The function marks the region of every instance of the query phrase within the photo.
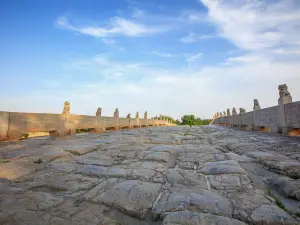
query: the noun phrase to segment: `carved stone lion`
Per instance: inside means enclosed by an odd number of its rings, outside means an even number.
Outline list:
[[[119,112],[118,108],[116,108],[114,114],[115,119],[116,118],[119,117]]]
[[[279,90],[279,94],[280,98],[284,97],[288,96],[286,97],[291,97],[291,96],[288,90],[287,91],[288,88],[286,84],[282,84],[284,85],[279,85],[278,90]]]
[[[64,106],[62,114],[66,115],[70,115],[70,104],[67,100],[64,104]]]
[[[231,109],[227,109],[227,116],[230,116],[231,115],[230,110]]]
[[[100,107],[97,109],[96,116],[101,116],[102,112],[102,108]]]
[[[246,110],[242,108],[238,109],[240,110],[240,114],[247,112],[246,111]]]
[[[233,108],[232,111],[232,115],[237,115],[237,113],[236,108]]]

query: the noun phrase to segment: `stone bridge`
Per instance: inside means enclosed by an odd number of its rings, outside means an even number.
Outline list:
[[[276,106],[261,109],[261,108],[257,99],[254,100],[253,111],[247,112],[241,107],[238,115],[235,108],[232,109],[232,113],[229,108],[226,112],[216,113],[212,122],[210,123],[219,125],[224,126],[234,127],[247,130],[257,130],[274,132],[278,132],[287,135],[285,134],[293,133],[300,136],[300,101],[292,102],[292,98],[287,86],[284,84],[278,86],[279,94],[278,105]]]
[[[65,102],[62,114],[34,113],[6,112],[0,111],[0,140],[9,140],[20,139],[23,134],[34,132],[49,132],[52,134],[66,135],[67,134],[75,133],[77,129],[90,129],[96,132],[102,132],[108,129],[113,130],[117,130],[125,128],[133,128],[155,126],[171,126],[175,125],[163,117],[158,119],[148,119],[147,112],[145,112],[143,118],[139,118],[139,114],[137,111],[135,118],[131,118],[129,113],[126,118],[119,117],[119,109],[115,110],[113,117],[102,116],[102,107],[97,109],[96,116],[80,115],[71,114],[70,109],[70,102]]]

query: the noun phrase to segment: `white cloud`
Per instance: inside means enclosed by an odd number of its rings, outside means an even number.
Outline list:
[[[218,36],[214,35],[197,35],[193,33],[190,33],[190,34],[181,38],[180,39],[181,42],[186,43],[193,43],[198,41],[208,39],[215,38]]]
[[[265,56],[263,53],[259,54],[255,54],[249,53],[251,54],[246,54],[235,57],[232,57],[228,58],[224,64],[227,65],[232,65],[238,63],[242,63],[250,65],[251,64],[265,62],[269,62],[273,59],[268,56]]]
[[[110,38],[102,38],[102,40],[105,44],[109,45],[117,43],[116,42],[114,39]]]
[[[196,35],[194,33],[190,33],[190,34],[186,36],[181,38],[180,41],[184,43],[192,43],[197,41]]]
[[[89,36],[105,38],[115,36],[121,36],[136,37],[149,35],[165,31],[166,28],[150,26],[136,22],[136,21],[118,17],[114,17],[109,20],[106,25],[102,27],[98,26],[88,26],[90,25],[82,26],[77,26],[72,24],[67,17],[59,17],[55,24],[61,28],[70,30],[78,32]],[[109,39],[103,39],[104,42],[108,40]]]
[[[186,58],[186,61],[190,66],[198,60],[202,58],[203,54],[201,52],[196,54],[190,55],[188,54]]]
[[[209,17],[217,26],[221,35],[242,49],[253,50],[264,49],[284,44],[287,45],[293,45],[300,40],[300,32],[299,28],[300,24],[300,7],[298,0],[280,0],[271,2],[267,0],[240,1],[236,0],[228,1],[217,0],[213,1],[209,0],[199,0],[209,9]]]
[[[156,55],[161,57],[170,58],[178,56],[175,54],[165,52],[162,52],[154,51],[149,54],[154,55]]]

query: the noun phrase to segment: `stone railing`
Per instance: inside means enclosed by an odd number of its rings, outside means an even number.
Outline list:
[[[65,102],[64,108],[62,114],[34,113],[6,112],[0,110],[0,140],[11,140],[20,139],[23,134],[34,132],[49,132],[50,134],[63,135],[75,133],[77,129],[90,129],[96,132],[103,132],[108,129],[113,130],[117,130],[125,128],[133,128],[153,126],[173,126],[174,124],[167,120],[155,119],[148,119],[146,111],[143,118],[139,118],[139,114],[137,112],[135,118],[131,118],[129,113],[126,118],[119,117],[119,112],[117,108],[115,111],[113,117],[106,117],[101,115],[102,109],[98,108],[96,116],[80,115],[75,115],[70,113],[70,102]]]
[[[240,112],[238,115],[235,108],[233,108],[231,113],[229,109],[227,109],[227,113],[216,113],[211,124],[215,124],[219,125],[235,127],[242,129],[251,130],[259,130],[273,132],[278,132],[284,134],[288,134],[294,130],[299,131],[300,125],[300,101],[296,102],[292,102],[292,98],[290,94],[286,85],[279,85],[279,94],[278,105],[272,107],[261,109],[259,103],[257,99],[254,100],[254,104],[253,111],[247,112],[242,108],[240,108]]]

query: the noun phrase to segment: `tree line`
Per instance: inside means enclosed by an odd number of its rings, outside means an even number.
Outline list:
[[[211,121],[211,119],[201,119],[200,117],[196,117],[193,115],[185,115],[181,117],[181,121],[177,119],[176,120],[170,116],[160,115],[161,116],[156,116],[151,119],[161,119],[168,120],[178,125],[183,125],[196,126],[205,125],[209,125]]]

